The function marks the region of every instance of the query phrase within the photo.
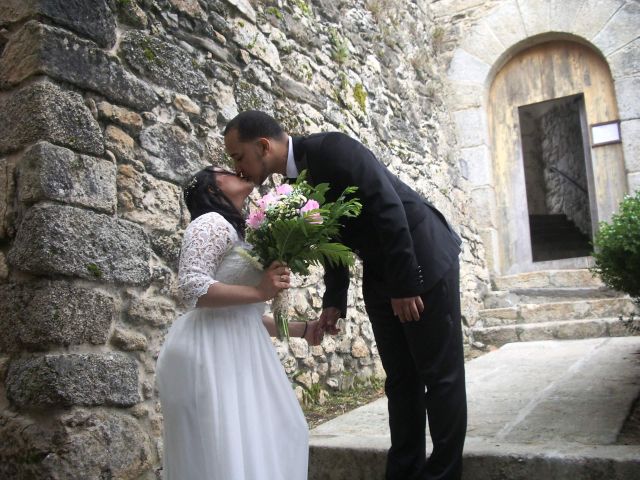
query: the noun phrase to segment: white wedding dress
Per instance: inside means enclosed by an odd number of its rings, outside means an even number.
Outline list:
[[[175,321],[169,331],[157,361],[156,379],[164,418],[164,442],[163,471],[165,480],[303,480],[307,478],[308,449],[308,427],[302,411],[262,321],[264,303],[221,308],[195,308],[196,301],[216,281],[239,285],[257,285],[261,272],[234,248],[244,245],[231,225],[218,213],[208,213],[197,218],[186,229],[181,251],[179,271],[179,285],[182,296],[190,310]]]

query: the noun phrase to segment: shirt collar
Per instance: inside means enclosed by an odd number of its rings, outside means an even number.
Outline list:
[[[288,152],[286,168],[286,178],[297,178],[299,173],[297,168],[295,162],[293,151],[292,138],[290,135],[288,138]]]

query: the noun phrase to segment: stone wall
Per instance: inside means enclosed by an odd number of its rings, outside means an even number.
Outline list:
[[[540,118],[540,128],[542,137],[542,160],[544,167],[547,212],[553,214],[565,214],[578,228],[584,234],[591,238],[592,227],[589,206],[588,190],[582,132],[580,123],[578,103],[572,102],[552,109]],[[574,180],[575,184],[567,178]]]
[[[546,188],[543,175],[544,165],[542,159],[542,146],[539,122],[534,116],[527,112],[519,114],[520,120],[520,127],[525,178],[528,210],[528,215],[544,214],[548,214],[545,199]]]
[[[483,247],[471,217],[465,180],[460,175],[452,124],[443,102],[445,93],[442,27],[432,20],[431,1],[416,1],[403,7],[392,1],[291,0],[268,1],[230,0],[5,0],[0,8],[0,119],[0,164],[0,439],[0,478],[155,478],[161,461],[161,417],[154,387],[155,361],[168,327],[181,311],[175,286],[181,234],[189,220],[179,189],[188,176],[207,164],[224,162],[221,129],[239,111],[254,107],[273,113],[292,134],[338,129],[364,141],[391,169],[442,210],[464,238],[461,281],[465,324],[473,324],[488,282]],[[304,341],[274,342],[287,373],[299,383],[337,389],[383,374],[363,306],[357,265],[349,295],[350,313],[341,335],[326,339],[320,347],[309,348]],[[319,312],[322,289],[319,271],[307,279],[296,279],[291,314],[313,319]]]

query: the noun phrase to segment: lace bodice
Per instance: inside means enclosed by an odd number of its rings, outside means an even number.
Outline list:
[[[248,248],[247,244],[241,240],[232,225],[219,214],[211,212],[199,217],[189,224],[184,235],[180,256],[178,279],[178,286],[185,305],[190,308],[194,308],[199,297],[207,293],[209,287],[216,282],[238,285],[258,285],[262,272],[248,259],[239,253],[239,249]]]

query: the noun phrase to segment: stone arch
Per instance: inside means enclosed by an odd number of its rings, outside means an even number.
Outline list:
[[[637,33],[637,26],[640,19],[640,4],[634,1],[616,0],[569,0],[565,1],[507,0],[498,5],[478,21],[454,53],[448,73],[452,88],[451,105],[461,151],[461,169],[471,185],[473,209],[486,247],[488,263],[494,273],[504,274],[550,267],[550,265],[532,263],[530,254],[517,245],[517,234],[528,234],[528,228],[523,232],[517,232],[517,227],[509,224],[500,215],[498,198],[503,194],[496,179],[494,156],[488,116],[491,86],[501,70],[516,56],[531,47],[550,42],[568,42],[588,48],[607,65],[618,117],[607,120],[620,120],[622,143],[615,146],[620,152],[622,192],[640,190],[640,96],[636,92],[640,91],[640,37]],[[613,212],[614,207],[600,205],[598,220],[607,220]],[[553,263],[552,268],[584,266],[589,260],[582,259],[583,266],[577,261]],[[610,204],[622,198],[619,191]]]

